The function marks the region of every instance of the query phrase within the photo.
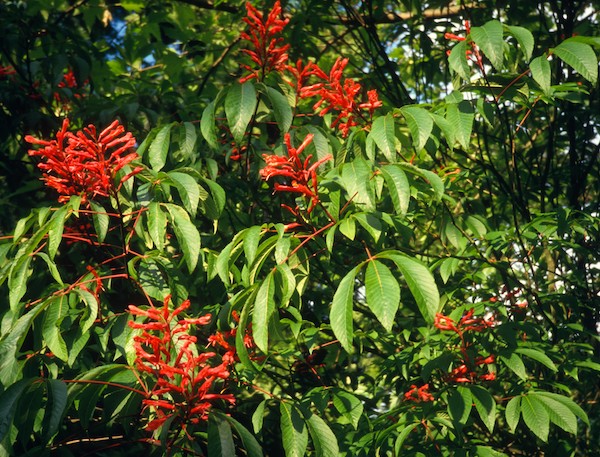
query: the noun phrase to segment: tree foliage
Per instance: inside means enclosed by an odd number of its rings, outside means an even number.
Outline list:
[[[2,220],[0,224],[0,454],[5,455],[152,455],[421,456],[584,455],[600,447],[598,428],[599,317],[598,236],[600,228],[598,184],[600,28],[596,2],[450,2],[307,0],[285,2],[96,0],[8,1],[0,5],[0,124]]]

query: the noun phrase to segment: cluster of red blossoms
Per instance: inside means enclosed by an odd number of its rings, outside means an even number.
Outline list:
[[[236,402],[233,395],[213,392],[215,381],[229,379],[228,362],[223,357],[218,364],[215,360],[220,358],[215,352],[198,352],[197,337],[190,334],[191,326],[206,326],[211,320],[210,314],[197,318],[176,318],[191,305],[188,299],[172,311],[169,309],[170,295],[164,301],[162,310],[151,306],[147,311],[130,304],[129,311],[131,315],[145,318],[143,322],[128,321],[131,328],[141,330],[141,334],[134,337],[134,346],[136,353],[136,366],[139,372],[148,374],[155,384],[151,389],[146,389],[146,397],[143,401],[144,409],[151,408],[154,418],[145,427],[150,431],[156,430],[172,417],[185,430],[188,424],[196,424],[208,418],[208,412],[216,401],[224,400],[232,404]]]
[[[467,58],[472,57],[474,61],[479,68],[483,69],[483,57],[478,47],[475,43],[471,41],[470,43],[471,49],[466,51]],[[452,33],[445,33],[444,36],[445,39],[455,41],[464,41],[467,39]],[[468,37],[471,29],[469,20],[465,20],[464,23],[466,34]],[[446,55],[450,55],[451,51],[449,49]]]
[[[301,194],[310,199],[311,203],[307,211],[308,215],[320,201],[317,188],[317,178],[316,171],[321,164],[333,158],[329,155],[317,160],[314,164],[309,164],[313,155],[309,155],[303,162],[300,155],[313,138],[312,134],[307,135],[301,145],[297,148],[292,148],[290,135],[286,134],[284,138],[288,157],[262,154],[267,166],[260,171],[260,175],[264,180],[268,180],[273,177],[283,177],[288,183],[284,184],[276,183],[273,189],[277,192],[289,192]],[[283,206],[297,216],[298,210],[285,205]]]
[[[423,402],[430,402],[434,400],[433,395],[429,391],[429,384],[425,384],[419,388],[415,385],[411,385],[411,389],[404,394],[404,401]]]
[[[314,106],[314,110],[320,110],[318,115],[323,116],[331,111],[337,111],[337,116],[331,126],[339,128],[345,138],[349,133],[349,129],[362,123],[368,124],[373,115],[374,110],[382,105],[376,90],[367,91],[367,101],[360,103],[357,99],[362,91],[362,85],[350,78],[342,79],[343,71],[349,60],[345,58],[338,58],[328,75],[314,63],[308,62],[305,66],[299,59],[294,66],[288,63],[289,44],[282,44],[283,38],[277,36],[288,23],[290,19],[280,19],[281,9],[279,0],[277,0],[271,12],[266,16],[256,10],[250,3],[246,4],[248,17],[243,19],[250,27],[249,33],[243,32],[241,37],[251,43],[253,50],[243,50],[258,67],[256,68],[243,64],[242,67],[251,73],[239,81],[244,82],[254,78],[261,80],[271,71],[282,73],[288,71],[296,83],[288,83],[296,89],[297,95],[302,98],[318,97],[319,101]],[[309,86],[305,86],[311,76],[318,77],[321,81]]]
[[[51,141],[36,139],[28,134],[24,139],[31,144],[43,146],[43,148],[29,150],[29,155],[40,157],[42,161],[37,166],[44,171],[43,181],[60,194],[59,202],[68,201],[69,197],[75,195],[81,196],[84,201],[100,196],[109,196],[118,190],[121,184],[135,174],[141,171],[143,167],[137,167],[121,179],[118,185],[114,185],[117,172],[139,156],[133,149],[136,141],[130,132],[126,132],[123,126],[116,120],[98,135],[94,126],[90,125],[82,130],[75,133],[67,131],[69,124],[69,119],[64,119],[62,129],[56,135],[56,139]]]
[[[439,313],[436,314],[434,325],[437,328],[444,331],[453,331],[458,335],[461,341],[461,345],[460,349],[462,356],[461,363],[448,374],[445,381],[457,383],[471,383],[477,380],[492,381],[496,378],[495,372],[489,372],[481,374],[476,371],[481,366],[495,363],[495,357],[493,354],[486,357],[478,356],[474,358],[469,355],[468,349],[470,344],[465,337],[466,333],[471,331],[480,332],[492,327],[496,324],[493,317],[487,318],[474,316],[474,308],[466,312],[457,323],[450,318]]]
[[[237,332],[237,327],[232,328],[223,332],[218,331],[214,334],[208,337],[208,345],[216,348],[219,347],[225,351],[222,355],[222,361],[227,366],[233,366],[238,360],[239,362],[235,345],[235,340]],[[251,349],[255,347],[255,344],[250,332],[251,324],[246,330],[243,339],[244,345],[247,349]],[[239,323],[239,316],[237,312],[233,310],[232,315],[235,321]]]

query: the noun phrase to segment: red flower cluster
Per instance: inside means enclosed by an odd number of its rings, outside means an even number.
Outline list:
[[[223,332],[218,331],[214,334],[208,337],[208,346],[219,347],[225,350],[225,352],[222,356],[223,363],[227,366],[231,366],[239,360],[236,351],[235,344],[235,340],[237,332],[237,326],[227,331]],[[250,332],[249,328],[247,328],[243,338],[244,346],[248,349],[254,348],[255,344]],[[239,323],[239,317],[236,311],[232,311],[232,315],[235,321]]]
[[[316,171],[319,166],[332,158],[329,154],[310,165],[311,154],[303,162],[299,156],[313,138],[312,134],[307,135],[301,145],[297,148],[292,148],[290,135],[286,133],[284,140],[287,150],[288,157],[263,154],[266,165],[260,172],[260,176],[265,180],[278,176],[287,179],[289,184],[276,183],[273,189],[277,192],[286,192],[299,193],[310,199],[311,203],[307,211],[308,215],[319,202]],[[297,211],[287,207],[293,214],[297,214]]]
[[[470,344],[465,339],[465,333],[472,331],[480,332],[495,325],[493,317],[487,319],[483,317],[474,317],[474,309],[471,309],[463,315],[457,324],[450,318],[439,313],[436,314],[434,325],[437,328],[444,331],[454,331],[460,338],[462,359],[460,365],[453,369],[445,378],[447,382],[462,383],[471,383],[477,380],[491,381],[495,380],[496,376],[494,372],[489,372],[482,374],[477,373],[477,367],[495,363],[495,357],[493,354],[486,357],[478,356],[472,361],[467,350]]]
[[[249,25],[249,33],[245,32],[241,34],[242,39],[249,41],[253,45],[254,50],[246,49],[242,50],[251,58],[251,60],[258,65],[258,69],[242,63],[242,67],[251,72],[239,81],[242,83],[254,78],[258,80],[262,81],[267,74],[272,71],[282,71],[287,67],[289,43],[282,46],[283,38],[277,36],[289,22],[289,19],[280,19],[282,9],[279,0],[277,0],[274,5],[272,10],[266,17],[260,12],[249,2],[246,3],[247,15],[243,20]]]
[[[347,136],[350,128],[359,124],[358,119],[366,120],[363,110],[367,110],[371,118],[374,110],[383,104],[378,98],[376,90],[372,90],[367,93],[368,101],[364,103],[358,103],[355,98],[362,91],[362,86],[350,78],[342,79],[343,70],[347,66],[349,59],[338,58],[328,75],[315,65],[312,72],[323,81],[303,88],[299,91],[302,98],[317,96],[321,99],[312,107],[316,110],[325,105],[318,114],[322,116],[335,109],[339,114],[332,124],[333,127],[339,126],[343,136]]]
[[[472,49],[466,51],[467,57],[474,56],[473,60],[479,68],[483,69],[483,58],[478,46],[473,42],[471,40],[470,44]],[[464,41],[467,39],[452,33],[445,33],[444,36],[445,39],[455,41]],[[465,19],[464,23],[466,34],[469,35],[470,33],[470,22]],[[451,51],[449,49],[446,55],[450,55]]]
[[[60,195],[59,202],[67,201],[71,195],[80,195],[85,200],[92,199],[98,196],[108,196],[117,191],[121,184],[135,174],[141,171],[143,167],[138,167],[121,179],[119,186],[115,187],[115,178],[118,171],[138,157],[137,153],[131,150],[135,144],[135,139],[130,132],[125,133],[124,127],[115,121],[97,136],[95,127],[91,125],[76,133],[68,132],[69,120],[65,119],[61,129],[56,135],[56,140],[40,140],[28,135],[24,139],[31,144],[44,146],[42,149],[29,149],[29,155],[42,157],[42,162],[37,165],[44,173],[43,179],[48,186],[56,190]]]
[[[434,397],[429,391],[429,384],[425,384],[419,388],[415,385],[411,385],[411,389],[404,394],[404,401],[423,402],[429,402],[434,401]]]
[[[208,418],[208,413],[215,401],[224,400],[232,404],[236,401],[232,394],[210,393],[216,381],[227,379],[230,374],[227,368],[228,364],[223,360],[217,364],[213,360],[219,356],[213,352],[198,352],[197,337],[190,334],[190,326],[195,325],[207,325],[212,318],[209,314],[199,318],[175,318],[191,305],[188,299],[173,311],[169,310],[170,295],[164,301],[162,310],[154,307],[144,310],[132,305],[128,306],[131,315],[144,317],[146,322],[129,321],[129,327],[142,330],[141,335],[133,337],[136,354],[136,367],[142,373],[148,373],[155,383],[151,390],[147,390],[147,397],[143,401],[144,408],[152,408],[155,418],[146,425],[146,429],[152,431],[162,426],[165,421],[174,416],[183,429],[189,424],[196,424]]]
[[[11,76],[16,74],[16,70],[10,65],[6,66],[0,66],[0,78],[2,77]]]

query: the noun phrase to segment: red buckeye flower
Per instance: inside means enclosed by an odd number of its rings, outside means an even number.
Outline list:
[[[100,196],[105,197],[115,193],[123,182],[142,170],[140,166],[122,178],[118,185],[114,185],[117,172],[139,156],[133,149],[136,141],[130,132],[125,132],[124,127],[116,120],[98,135],[95,126],[91,125],[75,133],[67,131],[69,124],[69,119],[64,119],[61,131],[57,132],[55,140],[41,140],[28,135],[24,138],[28,143],[43,146],[43,148],[29,150],[29,155],[40,157],[42,161],[37,165],[44,173],[43,179],[48,187],[55,189],[60,195],[59,202],[68,201],[69,197],[75,195],[80,195],[84,201]]]
[[[155,430],[171,417],[178,420],[180,426],[185,427],[190,423],[195,424],[208,418],[208,412],[216,401],[223,400],[233,404],[235,400],[233,395],[213,392],[216,381],[227,379],[230,374],[227,367],[228,363],[213,352],[199,352],[200,347],[197,343],[197,337],[191,334],[191,326],[206,326],[211,320],[210,314],[197,318],[181,318],[177,316],[190,307],[190,301],[186,300],[178,307],[171,311],[169,307],[170,295],[164,300],[162,309],[154,308],[142,309],[133,305],[128,306],[130,315],[144,318],[144,322],[128,321],[130,328],[141,330],[141,334],[134,337],[134,346],[136,353],[135,364],[139,372],[147,374],[154,384],[143,401],[144,409],[151,407],[154,417],[146,426],[146,430]]]
[[[307,213],[309,214],[319,202],[317,178],[316,172],[319,166],[333,157],[328,155],[318,160],[311,165],[310,161],[313,155],[309,155],[303,162],[300,158],[300,154],[312,140],[314,135],[308,134],[302,143],[298,148],[291,147],[291,138],[288,132],[284,137],[284,142],[286,146],[288,157],[262,154],[267,166],[260,171],[260,175],[264,180],[268,180],[274,177],[283,177],[287,182],[286,184],[276,183],[273,189],[277,192],[287,192],[298,193],[303,195],[311,200]]]
[[[255,78],[262,81],[266,75],[272,71],[276,71],[280,72],[286,69],[288,60],[288,56],[287,52],[290,46],[289,44],[282,45],[283,38],[278,36],[289,21],[289,19],[281,19],[281,6],[279,0],[277,0],[269,14],[266,17],[260,12],[249,2],[246,3],[247,15],[243,20],[249,25],[249,31],[241,34],[242,39],[249,41],[252,45],[253,49],[242,49],[258,67],[253,67],[242,63],[242,67],[251,73],[239,80],[242,83]]]
[[[434,397],[429,391],[429,384],[425,384],[419,388],[415,385],[411,385],[411,389],[404,394],[405,401],[424,402],[429,402],[434,401]]]

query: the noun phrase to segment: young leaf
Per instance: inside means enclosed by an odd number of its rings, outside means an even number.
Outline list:
[[[428,111],[418,106],[403,106],[400,110],[407,122],[413,141],[413,145],[417,152],[422,150],[427,142],[433,129],[433,120]]]
[[[243,140],[245,133],[254,113],[257,103],[256,91],[252,82],[247,82],[243,84],[235,83],[229,90],[225,99],[225,112],[231,132],[236,142],[240,144]]]
[[[354,286],[355,278],[358,271],[362,264],[351,270],[341,281],[334,295],[330,313],[330,320],[332,329],[336,337],[340,342],[342,346],[347,352],[351,352],[352,348],[353,332],[353,308]]]
[[[400,300],[400,288],[394,276],[386,265],[376,260],[368,262],[365,274],[365,284],[367,304],[385,329],[390,332],[394,323],[396,313],[398,309]]]
[[[551,68],[546,56],[542,55],[537,57],[530,62],[530,66],[531,74],[535,82],[539,85],[542,90],[546,95],[550,94],[551,88]]]
[[[523,419],[525,423],[532,432],[543,441],[547,442],[549,431],[550,418],[544,403],[539,399],[532,395],[526,395],[521,397],[521,410]]]
[[[388,161],[392,163],[396,161],[395,136],[395,129],[393,115],[389,113],[385,116],[377,117],[374,121],[369,136],[371,136]]]
[[[286,457],[301,457],[305,456],[308,443],[308,433],[306,425],[303,418],[295,407],[287,402],[282,401],[280,405],[282,441]]]
[[[503,69],[503,53],[504,49],[503,30],[502,24],[497,20],[492,20],[480,27],[472,27],[470,35],[473,40],[479,47],[483,53],[490,61],[495,68],[499,71]]]
[[[598,60],[592,47],[588,44],[577,41],[568,38],[550,51],[560,58],[564,62],[570,66],[593,85],[595,85],[598,79]]]
[[[257,434],[262,430],[265,413],[265,408],[268,400],[264,399],[259,404],[256,409],[252,416],[252,422],[254,433]]]
[[[173,124],[168,124],[159,130],[149,147],[149,161],[150,165],[154,171],[160,171],[165,165],[170,143],[170,135]]]
[[[272,270],[264,279],[256,295],[252,317],[252,325],[254,341],[259,349],[266,353],[268,350],[268,338],[269,322],[275,309],[274,295],[275,283],[275,276]]]
[[[395,164],[388,165],[384,165],[379,169],[386,183],[396,213],[400,215],[405,215],[408,209],[410,198],[410,186],[406,174],[401,167]]]
[[[339,448],[336,436],[322,418],[314,414],[312,414],[307,422],[311,438],[315,447],[317,457],[339,457]]]
[[[496,416],[496,402],[490,393],[483,387],[471,384],[470,389],[473,396],[474,403],[481,419],[491,433],[493,432]]]

